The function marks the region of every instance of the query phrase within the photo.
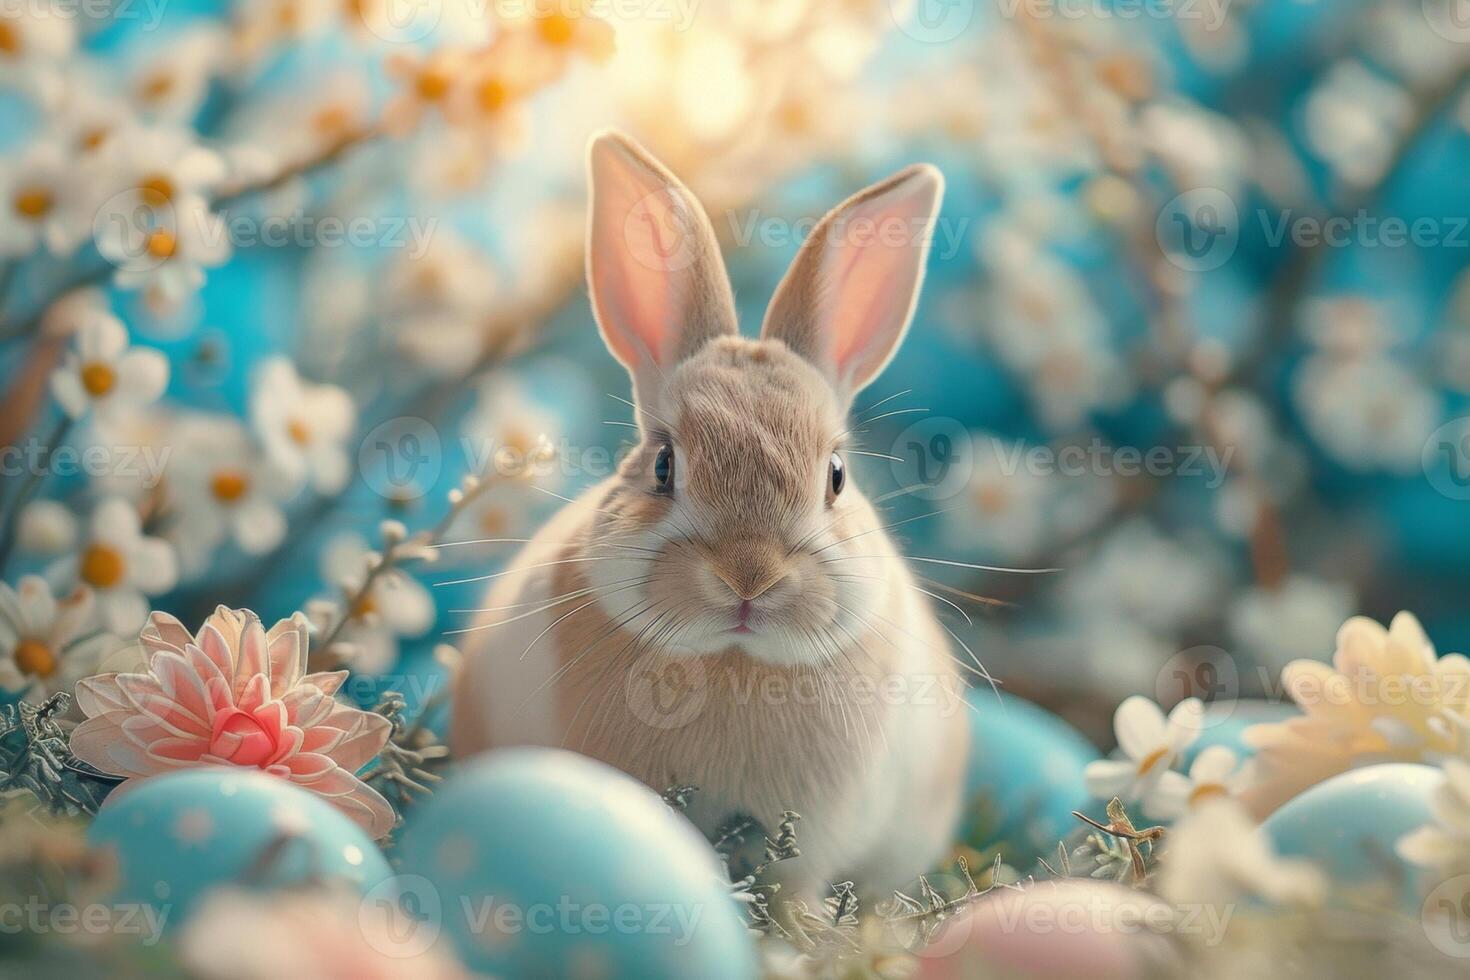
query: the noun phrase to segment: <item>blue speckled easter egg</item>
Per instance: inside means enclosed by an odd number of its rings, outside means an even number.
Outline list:
[[[1239,699],[1213,702],[1206,707],[1203,726],[1199,738],[1185,752],[1178,768],[1187,770],[1199,753],[1210,746],[1222,745],[1233,750],[1240,759],[1250,758],[1256,752],[1244,740],[1245,731],[1255,725],[1276,723],[1302,714],[1293,703],[1271,701],[1260,699]]]
[[[1085,790],[1083,772],[1087,764],[1100,756],[1092,743],[1063,720],[1036,705],[1008,694],[997,695],[987,687],[974,689],[968,696],[972,737],[966,775],[966,842],[977,847],[999,844],[1007,862],[1028,868],[1037,856],[1053,852],[1058,841],[1078,824],[1071,811],[1086,810],[1091,800]]]
[[[1323,781],[1290,800],[1265,820],[1263,828],[1281,855],[1310,858],[1339,883],[1348,885],[1367,884],[1386,878],[1397,867],[1404,876],[1402,900],[1407,911],[1419,908],[1418,871],[1400,860],[1394,848],[1400,838],[1431,820],[1430,799],[1445,777],[1440,769],[1425,765],[1392,762],[1353,770]]]
[[[86,834],[90,845],[114,852],[119,866],[114,902],[150,904],[166,914],[168,926],[182,921],[209,889],[228,884],[269,888],[302,882],[316,875],[366,891],[392,874],[381,851],[356,824],[319,797],[282,779],[254,770],[210,766],[154,777],[115,793],[102,808]],[[269,846],[284,835],[290,835],[273,857],[266,858]]]
[[[715,854],[697,830],[645,786],[615,769],[573,753],[554,749],[520,748],[489,753],[469,762],[449,778],[432,798],[412,813],[400,846],[404,879],[431,885],[428,896],[411,886],[413,911],[438,919],[469,967],[492,975],[530,978],[578,976],[742,980],[756,976],[755,949]]]

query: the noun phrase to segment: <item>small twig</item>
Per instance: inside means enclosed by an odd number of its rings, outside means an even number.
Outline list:
[[[1074,816],[1098,830],[1124,842],[1131,860],[1135,881],[1142,881],[1147,876],[1147,866],[1139,846],[1139,842],[1147,842],[1151,847],[1165,836],[1166,828],[1157,825],[1140,830],[1136,829],[1127,814],[1120,799],[1115,797],[1106,805],[1109,823],[1105,825],[1078,811],[1072,811]]]

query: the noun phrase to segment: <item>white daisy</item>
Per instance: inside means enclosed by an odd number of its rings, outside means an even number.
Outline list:
[[[22,551],[37,555],[56,556],[74,547],[78,533],[77,519],[65,505],[56,500],[38,499],[27,504],[21,512],[18,522],[17,542]]]
[[[424,585],[400,570],[391,569],[376,576],[368,590],[346,613],[348,620],[336,639],[351,650],[350,664],[353,669],[371,674],[380,673],[390,668],[398,658],[400,640],[421,637],[431,628],[437,614],[431,594]],[[357,595],[369,571],[381,558],[360,536],[348,533],[340,536],[328,544],[323,553],[323,577],[349,597]]]
[[[251,425],[262,442],[271,461],[292,479],[306,482],[319,493],[330,494],[342,490],[350,476],[350,459],[345,445],[355,429],[356,415],[351,398],[342,388],[329,384],[312,384],[301,379],[292,363],[284,358],[272,358],[262,365],[255,376],[250,403]]]
[[[86,66],[77,66],[68,71],[65,88],[58,102],[51,122],[53,134],[75,158],[94,165],[104,158],[115,136],[138,129],[139,124],[129,103],[114,92],[111,80],[88,71]]]
[[[149,299],[164,312],[175,308],[204,284],[206,269],[221,266],[233,253],[226,222],[195,197],[177,199],[167,206],[143,210],[138,204],[163,199],[151,191],[127,191],[108,200],[99,213],[96,242],[99,252],[117,267],[112,281],[120,288],[146,291]],[[151,220],[133,220],[151,212]]]
[[[505,374],[496,373],[487,376],[478,387],[476,403],[462,422],[467,462],[472,472],[483,477],[535,482],[550,486],[559,474],[551,460],[549,449],[564,426],[562,418],[548,406],[536,400],[524,386]],[[590,474],[601,477],[607,473]]]
[[[40,95],[43,101],[48,101],[60,92],[62,76],[58,66],[72,53],[76,43],[74,19],[49,9],[43,3],[0,4],[0,83],[21,87]]]
[[[1215,745],[1203,749],[1193,761],[1187,775],[1172,771],[1164,773],[1154,790],[1144,801],[1144,812],[1152,819],[1172,820],[1207,802],[1224,797],[1234,797],[1238,791],[1245,787],[1249,774],[1246,768],[1241,766],[1235,752],[1227,746]]]
[[[227,64],[228,35],[215,24],[199,23],[183,31],[157,37],[140,56],[130,57],[131,67],[127,90],[140,113],[152,119],[185,123],[196,116],[207,94],[211,78]]]
[[[1445,780],[1431,798],[1431,811],[1434,821],[1402,837],[1395,846],[1399,856],[1412,864],[1436,870],[1446,878],[1470,873],[1470,763],[1457,759],[1447,759],[1444,764]]]
[[[106,186],[106,192],[125,198],[119,203],[123,209],[139,203],[154,209],[205,202],[228,176],[226,163],[219,153],[199,144],[195,133],[183,127],[167,126],[136,126],[119,130],[103,149],[98,160],[99,178]],[[127,197],[131,191],[137,198]]]
[[[216,548],[228,538],[246,554],[261,555],[275,548],[285,536],[287,524],[281,503],[292,494],[292,482],[263,456],[240,423],[228,416],[197,416],[180,420],[175,430],[175,452],[168,470],[168,489],[177,518],[167,535],[176,545],[185,574],[196,574],[204,569]]]
[[[1198,698],[1186,699],[1175,706],[1166,719],[1160,707],[1146,697],[1135,695],[1122,702],[1115,713],[1114,724],[1115,735],[1124,758],[1100,760],[1091,763],[1084,769],[1087,791],[1096,798],[1104,800],[1117,797],[1128,803],[1148,798],[1185,750],[1198,738],[1203,723],[1203,706]]]
[[[169,372],[167,359],[157,350],[129,347],[127,330],[118,319],[103,311],[94,311],[79,324],[73,349],[51,376],[52,393],[64,411],[74,419],[92,410],[101,418],[120,410],[142,406],[157,400],[167,385]]]
[[[1327,878],[1307,860],[1281,858],[1276,854],[1267,836],[1255,826],[1242,807],[1234,801],[1218,800],[1192,812],[1171,829],[1159,873],[1158,892],[1165,899],[1183,905],[1208,904],[1228,906],[1246,899],[1260,899],[1275,905],[1309,907],[1320,903],[1326,895]]]
[[[84,587],[59,600],[53,596],[50,586],[40,576],[23,576],[16,588],[0,582],[0,689],[13,694],[22,691],[25,700],[36,703],[59,691],[69,691],[76,681],[94,671],[113,639],[98,628],[93,597]]]
[[[43,141],[31,145],[16,157],[0,164],[0,257],[23,257],[42,246],[57,257],[69,257],[89,232],[90,214],[83,201],[77,174],[69,156],[58,143]]]
[[[93,512],[85,541],[79,553],[55,563],[47,573],[52,582],[81,583],[91,587],[107,628],[119,636],[130,636],[141,628],[149,612],[147,597],[166,593],[178,583],[178,567],[174,549],[167,541],[144,534],[137,509],[121,498],[108,498],[100,503]]]

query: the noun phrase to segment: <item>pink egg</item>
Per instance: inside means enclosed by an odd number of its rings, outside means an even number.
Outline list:
[[[1040,882],[1021,889],[1000,888],[978,901],[970,911],[947,922],[920,955],[920,980],[978,980],[982,977],[1045,978],[1049,980],[1129,980],[1169,960],[1171,952],[1167,936],[1173,916],[1172,908],[1154,896],[1107,882],[1080,881]]]

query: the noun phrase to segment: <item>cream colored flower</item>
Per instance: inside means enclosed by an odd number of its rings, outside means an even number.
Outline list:
[[[351,474],[351,464],[346,446],[356,424],[355,407],[346,391],[336,385],[311,383],[302,379],[291,362],[284,358],[272,358],[257,371],[252,390],[250,408],[252,425],[272,463],[291,479],[305,482],[320,493],[335,493],[345,485]]]
[[[1210,904],[1230,907],[1245,899],[1260,899],[1275,905],[1309,907],[1319,904],[1326,895],[1327,878],[1307,860],[1278,858],[1269,840],[1235,801],[1217,800],[1194,811],[1172,828],[1159,864],[1158,891],[1167,900],[1182,905]]]
[[[396,568],[377,574],[364,594],[358,595],[371,570],[383,559],[380,554],[370,549],[364,539],[349,531],[328,542],[322,557],[323,578],[356,601],[345,611],[336,603],[315,603],[307,608],[317,628],[330,631],[340,614],[348,617],[337,637],[337,649],[328,652],[345,657],[353,670],[375,675],[391,668],[399,657],[401,640],[423,637],[435,623],[436,605],[428,589],[418,580]]]
[[[248,555],[265,555],[285,538],[287,523],[282,505],[291,495],[296,485],[277,466],[266,459],[243,425],[231,416],[189,416],[180,420],[174,431],[175,449],[168,471],[168,490],[177,518],[167,535],[176,544],[185,573],[194,574],[204,570],[216,549],[228,539]]]
[[[104,621],[112,632],[121,635],[131,634],[141,627],[148,614],[148,603],[145,597],[163,594],[178,584],[178,565],[174,550],[167,542],[144,533],[138,511],[128,501],[118,498],[109,498],[98,505],[92,515],[88,533],[80,553],[53,564],[47,575],[53,581],[84,584],[93,590]]]
[[[1215,745],[1203,749],[1192,762],[1187,775],[1176,772],[1165,773],[1152,795],[1145,800],[1144,811],[1150,818],[1170,820],[1179,818],[1192,810],[1222,798],[1233,798],[1245,784],[1248,774],[1233,750],[1223,745]]]
[[[1281,684],[1304,713],[1284,722],[1250,728],[1245,737],[1256,749],[1256,776],[1242,796],[1258,815],[1264,815],[1313,784],[1359,765],[1389,761],[1432,761],[1465,751],[1465,737],[1455,720],[1470,718],[1470,660],[1458,653],[1438,657],[1418,621],[1410,612],[1399,612],[1388,629],[1366,617],[1352,617],[1339,630],[1332,665],[1310,660],[1297,660],[1284,668]]]
[[[14,159],[0,164],[0,257],[24,257],[42,246],[56,257],[69,257],[89,232],[90,215],[82,199],[82,189],[74,163],[57,143],[41,142],[29,146]]]
[[[1182,754],[1199,736],[1203,718],[1203,707],[1199,698],[1190,698],[1177,704],[1166,719],[1158,705],[1143,696],[1133,696],[1122,702],[1115,713],[1114,726],[1120,749],[1125,758],[1099,760],[1088,764],[1084,773],[1088,792],[1096,798],[1106,800],[1115,797],[1127,802],[1149,799]]]
[[[58,600],[44,579],[33,575],[23,577],[15,588],[0,582],[0,690],[22,694],[27,701],[38,702],[59,691],[69,691],[76,681],[93,672],[113,641],[96,623],[94,599],[88,589],[80,588]]]
[[[78,327],[74,348],[51,376],[51,389],[58,403],[69,416],[77,418],[92,410],[101,416],[151,403],[163,393],[168,381],[168,361],[156,350],[129,347],[127,330],[119,320],[105,312],[93,311]]]
[[[1399,839],[1396,849],[1400,857],[1413,864],[1435,870],[1447,878],[1470,873],[1470,763],[1455,759],[1445,761],[1445,780],[1431,798],[1431,811],[1435,820]]]

